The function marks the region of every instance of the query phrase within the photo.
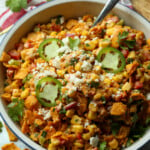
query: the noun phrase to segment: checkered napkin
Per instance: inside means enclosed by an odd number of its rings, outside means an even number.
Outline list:
[[[0,3],[0,31],[4,30],[15,23],[16,21],[29,11],[42,4],[48,2],[45,0],[28,0],[28,7],[27,9],[23,9],[19,12],[15,12],[15,13],[8,9],[5,5],[6,0],[1,0]],[[132,6],[130,2],[130,0],[120,0],[120,3],[129,7],[132,8]]]

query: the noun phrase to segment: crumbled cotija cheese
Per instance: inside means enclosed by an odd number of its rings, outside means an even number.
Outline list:
[[[42,119],[46,120],[50,118],[51,116],[50,110],[46,110],[43,108],[39,108],[38,110],[38,114],[43,116],[44,118]]]
[[[92,147],[97,147],[99,140],[100,139],[96,136],[97,137],[91,137],[90,140],[90,145],[94,146]]]
[[[92,67],[91,63],[87,62],[88,61],[83,61],[83,63],[81,67],[83,71],[89,71],[93,68]]]

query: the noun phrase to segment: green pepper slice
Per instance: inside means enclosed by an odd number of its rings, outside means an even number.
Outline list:
[[[64,43],[59,39],[55,38],[52,38],[44,40],[39,46],[38,51],[38,52],[41,58],[42,58],[47,61],[48,61],[52,58],[56,56],[58,56],[58,54],[57,49],[58,49],[62,46],[64,46]]]
[[[41,79],[40,79],[37,84],[36,87],[36,96],[38,100],[40,103],[41,104],[46,107],[51,107],[56,105],[55,103],[55,99],[57,98],[59,94],[58,92],[60,92],[61,88],[62,84],[61,86],[60,80],[59,82],[57,79],[50,77],[45,77]]]
[[[98,61],[102,63],[102,68],[107,72],[116,73],[121,72],[124,68],[126,64],[125,58],[122,53],[118,50],[112,47],[105,47],[107,48],[102,48],[104,49],[100,50],[97,57]]]

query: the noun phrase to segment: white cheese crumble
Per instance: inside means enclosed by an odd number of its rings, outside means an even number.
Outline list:
[[[146,98],[148,100],[150,100],[150,93],[147,93]]]
[[[94,137],[91,137],[90,140],[90,145],[94,146],[92,147],[97,147],[99,140],[98,136]]]
[[[87,62],[88,61],[83,61],[83,63],[81,67],[83,71],[89,71],[93,68],[92,67],[91,63]]]
[[[106,76],[107,77],[110,79],[113,79],[111,78],[115,75],[112,73],[107,73]]]
[[[44,118],[42,119],[46,120],[50,118],[51,116],[50,110],[46,110],[43,108],[39,108],[38,110],[38,114],[43,116]]]
[[[60,67],[60,57],[58,56],[56,56],[52,61],[53,66],[59,69]]]
[[[62,41],[64,44],[65,45],[67,45],[68,47],[69,42],[69,38],[67,37],[65,38],[63,38]]]
[[[101,68],[102,64],[98,61],[96,59],[94,65],[96,66],[100,66]]]
[[[100,75],[100,81],[104,81],[105,77],[104,75]]]
[[[63,24],[65,20],[63,16],[60,18],[60,24]]]

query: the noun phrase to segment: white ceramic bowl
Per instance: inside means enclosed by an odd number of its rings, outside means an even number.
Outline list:
[[[55,16],[60,15],[60,14],[65,16],[65,18],[69,18],[82,16],[86,14],[91,14],[97,16],[102,8],[104,4],[104,0],[57,0],[55,1],[46,3],[31,11],[24,16],[15,24],[11,30],[3,40],[1,44],[0,53],[1,55],[2,51],[7,51],[13,48],[14,44],[18,42],[20,38],[27,34],[32,29],[35,24],[48,22],[51,17]],[[114,13],[124,19],[126,24],[144,32],[147,38],[150,38],[150,26],[149,22],[145,20],[145,19],[135,12],[131,10],[130,9],[118,4],[113,11]],[[1,114],[3,118],[6,123],[17,137],[23,142],[28,145],[31,149],[40,150],[45,150],[42,147],[34,142],[27,136],[20,131],[20,127],[11,120],[7,113],[7,110],[5,102],[0,100],[0,108]],[[146,143],[150,138],[150,130],[148,130],[144,136],[128,148],[126,149],[129,150],[136,150]],[[4,69],[0,63],[0,93],[4,92],[3,91],[4,75]]]

